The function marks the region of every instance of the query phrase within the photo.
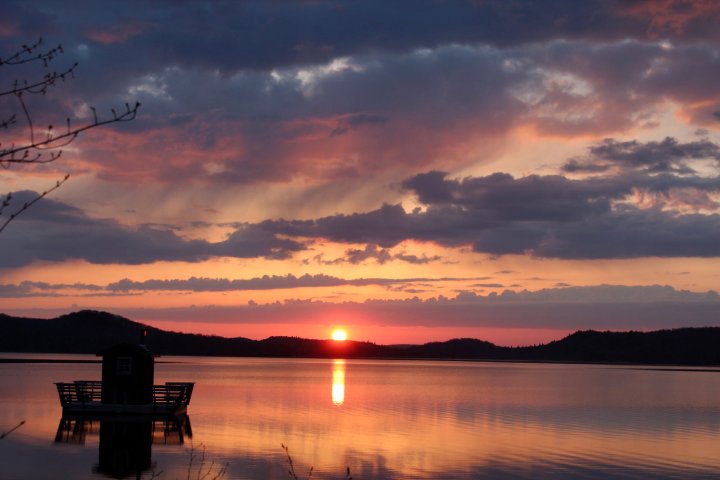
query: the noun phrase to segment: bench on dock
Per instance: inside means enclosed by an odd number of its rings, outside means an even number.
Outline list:
[[[69,383],[55,383],[63,410],[84,411],[90,411],[101,410],[109,412],[115,409],[119,412],[137,411],[139,413],[148,413],[162,411],[172,413],[183,410],[187,407],[191,399],[194,383],[190,382],[168,382],[163,385],[154,385],[152,392],[152,403],[145,405],[111,404],[102,403],[102,385],[100,381],[93,381],[82,380]]]

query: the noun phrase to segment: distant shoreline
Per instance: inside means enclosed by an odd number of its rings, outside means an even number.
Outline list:
[[[704,367],[676,364],[655,364],[651,363],[579,361],[547,360],[535,360],[456,358],[416,358],[380,357],[351,357],[343,360],[380,360],[395,361],[468,362],[478,363],[549,364],[616,366],[624,366],[632,370],[643,370],[693,372],[720,373],[720,366],[709,366]],[[102,360],[65,359],[19,358],[0,358],[0,364],[101,364]],[[243,358],[286,359],[299,359],[332,360],[331,358],[319,357],[286,357],[280,356],[276,357],[260,356],[219,356],[197,355],[184,355],[182,356],[205,358],[228,358],[239,359]],[[162,361],[158,364],[175,364],[188,362],[170,361]],[[73,353],[59,353],[56,355],[84,355]]]
[[[53,364],[102,364],[102,359],[94,360],[72,359],[54,359],[32,358],[4,358],[0,357],[0,364],[16,364],[14,363],[23,364],[29,363],[40,364],[46,363]],[[167,361],[160,361],[156,363],[166,364],[177,363],[181,363],[183,362]],[[67,354],[61,353],[57,355],[83,355],[81,354]]]
[[[97,364],[101,363],[101,360],[92,360],[70,359],[44,359],[30,358],[26,359],[4,358],[0,358],[0,363],[36,363],[79,364]]]
[[[84,310],[49,320],[12,317],[0,314],[4,332],[0,340],[0,356],[11,357],[1,361],[5,363],[95,363],[100,359],[90,357],[52,358],[54,354],[93,354],[118,343],[136,344],[141,341],[164,360],[173,361],[168,356],[273,358],[372,359],[508,362],[619,365],[677,366],[704,368],[720,367],[720,327],[691,327],[648,332],[630,331],[577,331],[561,339],[544,344],[520,347],[505,347],[475,338],[458,338],[440,342],[431,342],[420,345],[394,346],[348,340],[339,341],[277,336],[256,340],[239,337],[229,338],[165,331],[105,312]]]

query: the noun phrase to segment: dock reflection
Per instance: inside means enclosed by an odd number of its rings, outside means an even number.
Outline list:
[[[345,400],[345,360],[337,359],[333,361],[332,382],[332,391],[331,396],[333,404],[338,406],[343,404]]]
[[[68,415],[61,418],[56,432],[55,443],[84,444],[88,436],[99,435],[99,447],[98,464],[94,466],[93,471],[117,479],[133,476],[139,479],[144,472],[150,471],[153,467],[152,460],[152,444],[183,445],[186,437],[192,439],[192,430],[189,416],[185,415],[169,418],[104,416],[100,417],[92,417]]]

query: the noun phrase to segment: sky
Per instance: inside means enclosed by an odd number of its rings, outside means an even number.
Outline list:
[[[8,2],[0,19],[0,60],[43,38],[42,50],[63,46],[50,63],[0,64],[1,89],[79,65],[44,94],[24,96],[28,117],[13,94],[0,97],[0,121],[15,115],[15,123],[0,130],[0,149],[29,141],[28,115],[38,136],[48,134],[45,125],[79,126],[109,118],[140,101],[137,118],[85,131],[51,163],[1,165],[0,195],[13,194],[0,221],[69,174],[69,181],[15,218],[0,235],[0,313],[46,318],[82,309],[105,310],[165,329],[261,339],[275,334],[327,339],[334,327],[346,327],[350,339],[386,344],[417,343],[469,336],[511,346],[550,342],[576,330],[644,330],[720,324],[720,4],[711,0],[562,1],[236,1]]]

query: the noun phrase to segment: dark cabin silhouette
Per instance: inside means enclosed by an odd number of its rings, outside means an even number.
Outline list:
[[[140,405],[152,403],[153,397],[154,373],[154,357],[144,345],[119,344],[101,351],[98,355],[103,357],[102,370],[101,403],[106,404],[129,405]]]

